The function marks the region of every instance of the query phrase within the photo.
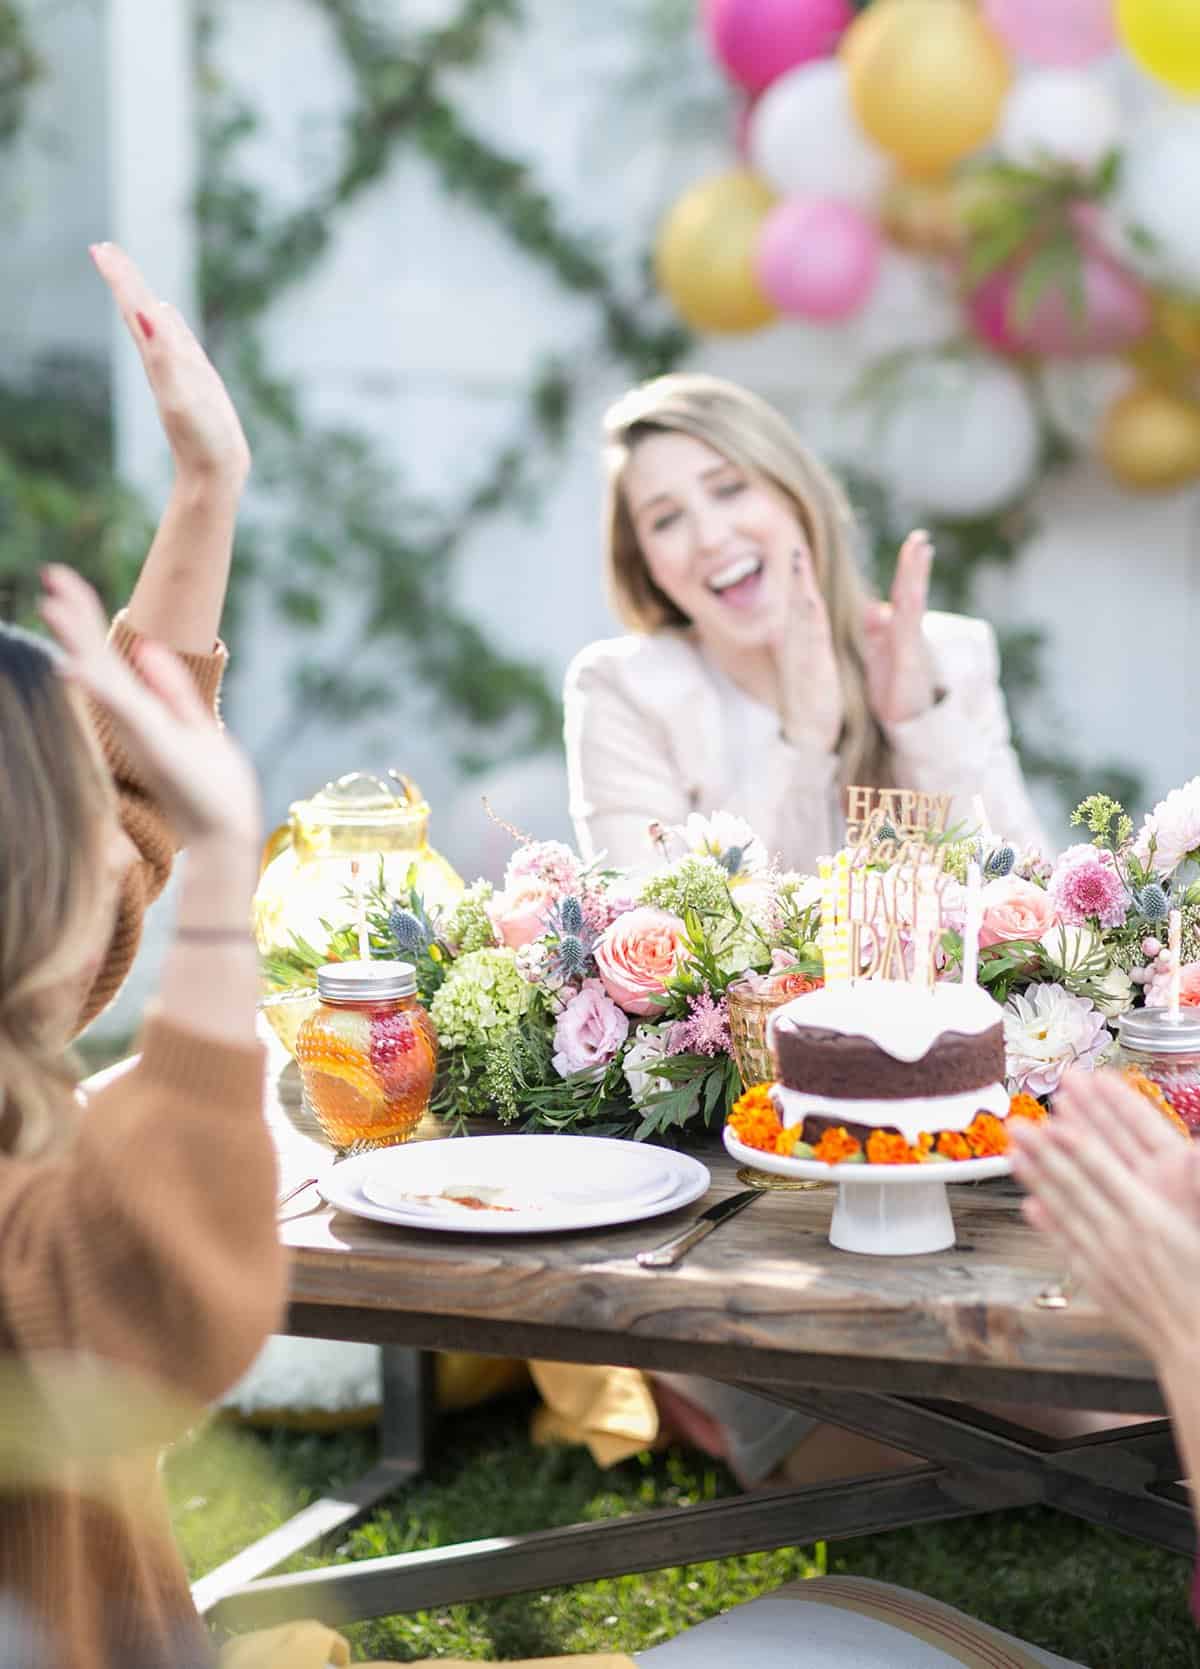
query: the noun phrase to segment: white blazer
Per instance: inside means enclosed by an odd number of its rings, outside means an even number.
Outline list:
[[[645,866],[653,857],[646,830],[651,820],[679,824],[692,812],[730,811],[746,819],[783,866],[808,871],[840,845],[845,830],[837,783],[838,755],[783,740],[774,715],[736,690],[702,655],[684,628],[595,642],[578,654],[567,671],[564,696],[570,807],[580,848],[587,858],[603,851],[614,866]],[[990,826],[1018,847],[1043,845],[1043,837],[1011,742],[994,631],[982,620],[931,611],[924,623],[942,698],[921,717],[885,727],[897,786],[952,795],[950,823],[974,824],[972,797],[982,796]]]

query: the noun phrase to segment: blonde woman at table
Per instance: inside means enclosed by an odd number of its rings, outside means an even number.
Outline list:
[[[670,375],[637,387],[612,407],[605,420],[608,493],[604,524],[608,593],[629,635],[592,644],[577,656],[566,675],[565,733],[572,815],[583,854],[634,868],[651,863],[650,823],[682,824],[691,812],[727,811],[744,818],[783,866],[811,871],[843,838],[842,792],[848,784],[893,785],[952,795],[951,822],[972,823],[974,798],[981,795],[992,823],[1017,845],[1040,845],[1041,834],[1011,742],[993,630],[984,621],[926,610],[933,546],[917,531],[901,548],[889,602],[874,598],[860,577],[854,516],[840,487],[776,410],[745,388],[704,375]],[[893,1451],[812,1422],[752,1396],[688,1376],[656,1377],[658,1407],[669,1427],[728,1460],[743,1483],[761,1482],[790,1454],[790,1475],[807,1482],[898,1460]]]

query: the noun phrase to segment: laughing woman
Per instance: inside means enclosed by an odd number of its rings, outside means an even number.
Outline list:
[[[924,533],[911,534],[900,553],[890,602],[873,599],[859,574],[853,514],[840,487],[772,407],[745,389],[704,375],[671,375],[635,388],[607,414],[606,564],[611,602],[630,635],[593,644],[576,657],[565,680],[566,744],[572,815],[584,856],[604,852],[615,867],[650,864],[649,824],[681,824],[690,813],[724,809],[746,820],[783,867],[808,870],[841,843],[846,785],[889,785],[952,796],[950,823],[973,821],[972,801],[981,795],[991,822],[1016,844],[1039,845],[1040,832],[1011,742],[994,633],[986,622],[925,609],[933,547]],[[661,1414],[677,1431],[725,1457],[745,1483],[761,1482],[790,1454],[791,1476],[806,1482],[890,1461],[891,1453],[726,1387],[664,1375],[654,1382]]]

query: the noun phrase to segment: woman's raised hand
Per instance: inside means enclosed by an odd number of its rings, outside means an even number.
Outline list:
[[[918,717],[932,706],[935,698],[934,670],[923,632],[934,546],[925,532],[918,530],[910,534],[901,548],[889,602],[871,601],[864,619],[867,698],[876,719],[885,725]]]
[[[182,316],[171,306],[157,298],[130,257],[116,244],[102,243],[91,247],[92,260],[110,289],[141,358],[179,474],[201,480],[218,478],[240,491],[250,470],[250,451],[237,413],[220,377]]]
[[[258,783],[249,760],[218,724],[202,702],[187,671],[171,652],[156,642],[141,644],[135,670],[107,643],[108,624],[98,596],[72,569],[53,564],[44,570],[41,615],[63,651],[62,671],[109,713],[121,743],[185,845],[211,838],[239,840],[255,850],[262,835]]]
[[[1023,1208],[1029,1221],[1053,1240],[1085,1288],[1117,1326],[1154,1358],[1200,1333],[1200,1155],[1143,1096],[1112,1071],[1069,1073],[1055,1098],[1055,1116],[1041,1125],[1010,1120],[1014,1172],[1031,1193]]]
[[[779,708],[783,735],[790,742],[814,746],[826,754],[836,750],[844,722],[844,702],[828,613],[815,573],[810,552],[804,548],[795,552],[788,608],[782,631],[773,646],[776,664]]]

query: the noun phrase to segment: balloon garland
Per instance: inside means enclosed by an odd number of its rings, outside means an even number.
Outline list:
[[[880,334],[867,328],[897,259],[923,263],[955,301],[956,329],[920,363],[935,375],[890,377],[876,468],[933,512],[981,514],[1030,487],[1040,464],[1036,437],[1046,417],[1059,438],[1091,452],[1130,490],[1160,491],[1200,480],[1200,7],[1168,0],[709,0],[699,0],[699,22],[716,62],[743,96],[738,117],[738,169],[694,184],[662,221],[656,256],[658,284],[688,324],[701,331],[740,333],[789,317],[832,328],[861,318],[864,341]],[[1116,90],[1131,60],[1159,91],[1156,108],[1130,116]],[[995,425],[991,447],[946,446],[947,410],[956,401],[958,430]]]

